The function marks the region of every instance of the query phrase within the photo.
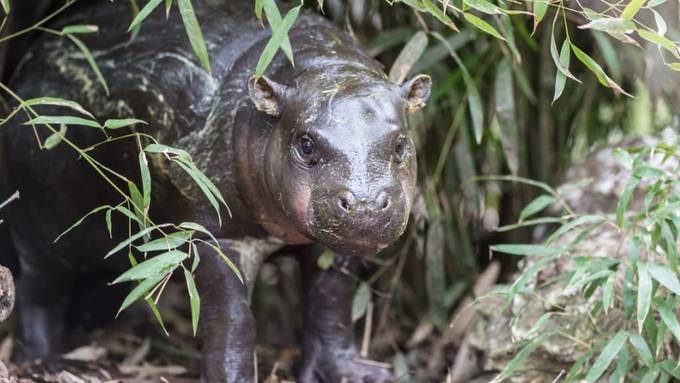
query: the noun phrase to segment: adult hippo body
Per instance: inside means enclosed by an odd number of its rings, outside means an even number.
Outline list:
[[[205,381],[246,382],[254,381],[254,323],[247,301],[258,268],[265,256],[290,245],[301,255],[305,307],[303,357],[299,376],[300,382],[389,381],[389,371],[357,362],[350,318],[353,281],[339,269],[352,268],[359,256],[374,254],[402,234],[409,214],[416,176],[415,148],[405,122],[405,113],[422,107],[429,94],[429,77],[419,76],[403,85],[390,84],[379,66],[346,35],[317,15],[303,11],[289,34],[295,59],[295,68],[279,53],[262,79],[250,80],[257,62],[271,32],[255,19],[250,2],[200,1],[195,4],[211,60],[211,74],[198,65],[176,9],[167,21],[160,7],[143,22],[139,35],[133,38],[126,31],[129,22],[127,2],[103,2],[61,22],[57,25],[94,24],[100,27],[98,35],[81,37],[93,54],[109,87],[108,95],[76,46],[66,38],[47,36],[35,43],[12,77],[11,87],[24,99],[47,95],[77,101],[99,119],[133,117],[149,122],[136,130],[155,137],[160,143],[190,152],[195,163],[215,184],[229,205],[231,216],[220,226],[213,207],[186,172],[157,155],[150,156],[153,179],[151,215],[155,222],[199,222],[216,236],[225,254],[237,264],[246,279],[244,285],[210,247],[200,247],[201,261],[195,275],[201,298],[201,319],[199,331],[203,355],[203,377]],[[77,218],[95,206],[117,203],[121,197],[66,143],[41,152],[31,128],[21,124],[26,118],[16,118],[2,131],[1,174],[10,190],[19,189],[23,197],[11,206],[7,220],[20,265],[18,300],[19,314],[19,348],[25,357],[45,358],[62,351],[65,307],[74,285],[84,272],[104,275],[104,268],[120,269],[127,261],[121,253],[104,262],[100,258],[115,244],[126,238],[127,230],[117,229],[110,240],[102,222],[91,219],[53,245],[52,241]],[[138,144],[135,139],[120,139],[98,147],[89,154],[115,171],[136,179]],[[101,130],[70,125],[65,136],[82,148],[103,141]],[[316,267],[316,257],[323,246],[345,255],[336,257],[336,267],[323,271]],[[42,107],[40,115],[65,115],[64,108]],[[36,126],[43,140],[50,134],[44,126]]]

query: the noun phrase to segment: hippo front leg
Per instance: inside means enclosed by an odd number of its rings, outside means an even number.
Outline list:
[[[244,268],[256,267],[265,255],[238,251],[238,246],[232,241],[220,241],[220,246],[224,253],[237,265],[244,275],[246,283],[242,283],[235,274],[225,263],[221,256],[209,247],[204,245],[200,249],[201,262],[198,267],[196,280],[201,300],[201,314],[199,335],[202,346],[202,380],[206,382],[239,383],[254,383],[254,357],[256,336],[254,319],[249,306],[249,290],[248,285],[253,283],[250,269],[244,272]]]
[[[335,255],[334,266],[325,271],[317,266],[318,251],[316,255],[304,254],[301,259],[304,295],[304,322],[303,361],[299,379],[299,383],[340,383],[344,378],[346,382],[361,383],[379,383],[392,381],[392,375],[388,370],[370,365],[364,364],[357,360],[358,354],[353,338],[351,315],[354,281],[351,277],[341,271],[343,269],[352,271],[357,269],[359,259],[354,257]]]

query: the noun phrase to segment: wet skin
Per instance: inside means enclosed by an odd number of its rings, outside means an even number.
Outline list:
[[[151,216],[158,222],[195,221],[213,231],[225,253],[239,266],[247,281],[243,285],[210,248],[203,248],[196,278],[201,298],[201,322],[199,332],[203,356],[203,380],[214,382],[253,382],[254,325],[248,299],[259,265],[269,254],[293,245],[303,266],[305,313],[301,382],[338,382],[344,377],[357,382],[390,382],[390,371],[356,362],[350,319],[353,281],[341,271],[354,269],[361,256],[374,254],[401,236],[407,223],[416,181],[416,153],[405,115],[422,107],[429,96],[430,78],[420,75],[403,84],[389,83],[379,65],[347,36],[319,16],[303,12],[290,33],[296,64],[294,68],[279,53],[264,78],[250,79],[270,32],[254,20],[250,2],[228,5],[208,1],[195,4],[209,50],[213,70],[209,76],[196,62],[176,11],[168,22],[160,11],[154,12],[133,41],[126,32],[128,19],[114,16],[128,11],[127,4],[105,2],[60,24],[98,24],[102,32],[94,38],[85,38],[111,88],[108,97],[85,61],[68,40],[48,38],[38,41],[13,76],[11,86],[24,98],[48,95],[76,100],[101,120],[134,116],[150,123],[138,129],[157,138],[160,142],[190,152],[196,165],[216,184],[231,208],[232,216],[220,227],[212,207],[188,175],[159,156],[151,158],[153,182]],[[38,151],[32,131],[21,125],[23,118],[16,118],[1,133],[2,176],[9,190],[20,189],[23,197],[8,211],[12,239],[21,267],[18,285],[19,329],[18,348],[24,357],[46,358],[63,350],[64,313],[75,282],[83,273],[109,276],[127,266],[123,254],[105,262],[100,257],[126,236],[122,228],[110,240],[102,222],[86,221],[77,231],[53,245],[52,240],[83,213],[98,205],[114,203],[121,198],[63,143],[50,151]],[[124,140],[98,147],[91,155],[121,173],[137,179],[137,148],[132,140]],[[66,135],[82,147],[102,141],[102,134],[94,129],[72,126]],[[316,267],[316,258],[323,247],[337,251],[336,266],[324,272]],[[46,107],[42,115],[62,115],[65,111]],[[43,140],[49,133],[39,127]]]

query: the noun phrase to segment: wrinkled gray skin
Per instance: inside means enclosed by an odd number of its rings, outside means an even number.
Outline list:
[[[382,382],[391,380],[389,371],[357,362],[350,318],[353,280],[338,270],[355,268],[359,257],[376,253],[400,236],[407,224],[416,178],[416,160],[411,134],[405,124],[405,113],[421,108],[429,95],[430,77],[420,75],[403,85],[390,84],[379,66],[344,34],[319,16],[303,12],[290,33],[296,64],[294,69],[279,52],[264,79],[249,80],[270,33],[255,21],[250,2],[228,5],[203,1],[194,3],[213,65],[211,77],[197,63],[175,9],[167,22],[160,7],[144,23],[138,37],[133,40],[125,32],[129,19],[127,2],[102,3],[58,24],[98,24],[101,30],[95,37],[84,36],[110,86],[108,97],[78,50],[66,39],[44,38],[35,44],[14,75],[11,85],[21,97],[52,96],[76,100],[101,119],[134,116],[150,123],[136,129],[152,135],[162,143],[189,151],[199,167],[215,182],[234,213],[219,228],[213,208],[188,176],[160,156],[150,156],[154,181],[151,215],[158,222],[196,221],[208,227],[247,278],[244,286],[209,247],[201,247],[197,281],[201,296],[201,326],[199,330],[203,355],[203,379],[212,382],[253,382],[254,322],[247,302],[258,267],[268,254],[294,244],[303,265],[305,306],[303,355],[300,382],[339,382],[344,376],[355,382]],[[128,233],[124,221],[114,226],[114,239],[109,239],[102,219],[92,219],[54,245],[54,238],[85,212],[98,205],[115,203],[121,199],[64,143],[49,151],[39,151],[31,128],[19,124],[26,120],[23,115],[1,130],[0,171],[8,190],[20,190],[23,197],[8,210],[7,222],[20,264],[18,349],[25,358],[45,358],[63,350],[64,315],[74,286],[85,275],[109,280],[127,264],[123,253],[105,262],[100,258]],[[107,144],[90,153],[99,161],[132,178],[137,178],[137,146],[131,139]],[[66,136],[82,147],[101,141],[105,137],[94,128],[70,126]],[[321,244],[343,255],[335,258],[336,267],[323,272],[315,266]],[[47,107],[42,115],[59,115],[71,112]],[[37,127],[43,140],[49,133],[45,127]]]

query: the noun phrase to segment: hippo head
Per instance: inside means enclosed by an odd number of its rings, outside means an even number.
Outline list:
[[[278,204],[298,233],[339,253],[363,255],[374,254],[398,238],[404,232],[409,216],[415,187],[417,164],[412,133],[406,124],[405,114],[422,108],[430,94],[431,80],[427,75],[419,75],[402,85],[396,85],[388,81],[382,74],[349,67],[321,71],[307,70],[288,85],[279,84],[265,77],[251,80],[249,86],[250,96],[258,110],[277,117],[277,122],[267,143],[264,176]]]

